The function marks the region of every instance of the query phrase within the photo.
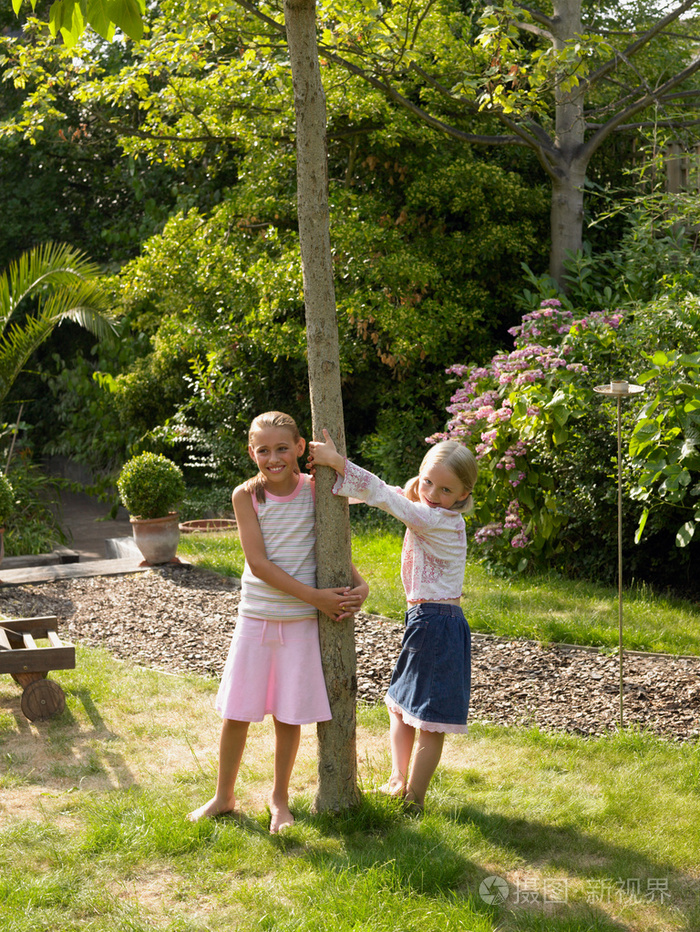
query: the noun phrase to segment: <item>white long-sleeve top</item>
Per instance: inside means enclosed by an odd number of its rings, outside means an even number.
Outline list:
[[[402,548],[401,569],[402,582],[409,602],[452,600],[461,598],[466,562],[466,535],[464,519],[460,513],[441,508],[434,508],[408,499],[401,488],[389,486],[372,473],[346,459],[344,478],[339,475],[333,489],[334,494],[355,498],[389,513],[407,526]]]

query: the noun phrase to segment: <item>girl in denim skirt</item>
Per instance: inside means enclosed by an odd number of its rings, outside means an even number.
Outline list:
[[[439,762],[446,733],[466,733],[470,691],[471,660],[469,627],[460,605],[466,560],[466,533],[462,514],[472,509],[472,490],[477,480],[477,464],[472,452],[456,441],[446,441],[433,446],[423,459],[418,476],[409,481],[403,489],[390,487],[374,475],[340,456],[328,432],[324,430],[324,442],[309,443],[309,467],[330,466],[339,475],[333,491],[387,511],[406,525],[400,571],[408,603],[402,649],[395,666],[385,701],[390,712],[391,776],[381,791],[404,799],[409,809],[423,809],[427,788]]]

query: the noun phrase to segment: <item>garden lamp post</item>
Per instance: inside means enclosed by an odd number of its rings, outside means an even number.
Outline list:
[[[623,654],[623,607],[622,584],[622,433],[621,420],[622,400],[639,393],[643,391],[642,386],[631,384],[626,381],[612,381],[607,385],[596,386],[594,390],[598,393],[613,398],[617,399],[617,460],[618,510],[618,616],[619,638],[619,676],[620,728],[624,726],[624,688],[623,671],[624,667]]]

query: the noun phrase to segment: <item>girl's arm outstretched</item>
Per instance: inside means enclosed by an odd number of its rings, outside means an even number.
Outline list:
[[[324,442],[309,442],[308,468],[313,472],[318,465],[332,468],[339,477],[333,489],[333,493],[348,496],[351,502],[363,502],[373,507],[377,507],[392,515],[416,533],[428,534],[446,529],[455,530],[464,528],[459,513],[440,508],[434,508],[408,497],[403,489],[389,486],[377,476],[345,459],[337,450],[328,432],[323,429]]]
[[[364,580],[353,572],[353,588],[345,587],[318,589],[296,580],[268,558],[262,533],[250,493],[240,485],[233,493],[233,504],[239,532],[239,536],[246,560],[253,574],[274,588],[291,595],[311,605],[326,615],[336,620],[340,620],[358,611],[367,594],[363,588]]]
[[[317,466],[327,466],[335,470],[338,475],[344,478],[345,470],[345,459],[337,450],[334,442],[325,428],[323,430],[324,442],[309,442],[309,465],[311,469]]]

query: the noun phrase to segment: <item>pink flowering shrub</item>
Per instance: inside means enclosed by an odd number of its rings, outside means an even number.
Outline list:
[[[573,543],[566,538],[572,522],[590,510],[591,488],[598,484],[603,488],[609,471],[613,439],[605,414],[593,391],[594,386],[617,376],[612,363],[620,364],[618,333],[623,313],[594,312],[578,319],[556,299],[547,299],[510,331],[514,339],[514,350],[495,355],[488,366],[455,365],[446,370],[460,381],[448,408],[450,419],[444,432],[431,436],[430,442],[456,438],[473,449],[479,461],[480,477],[476,498],[474,541],[488,563],[522,571],[531,561],[544,566]],[[582,466],[588,475],[584,483],[578,475]]]

